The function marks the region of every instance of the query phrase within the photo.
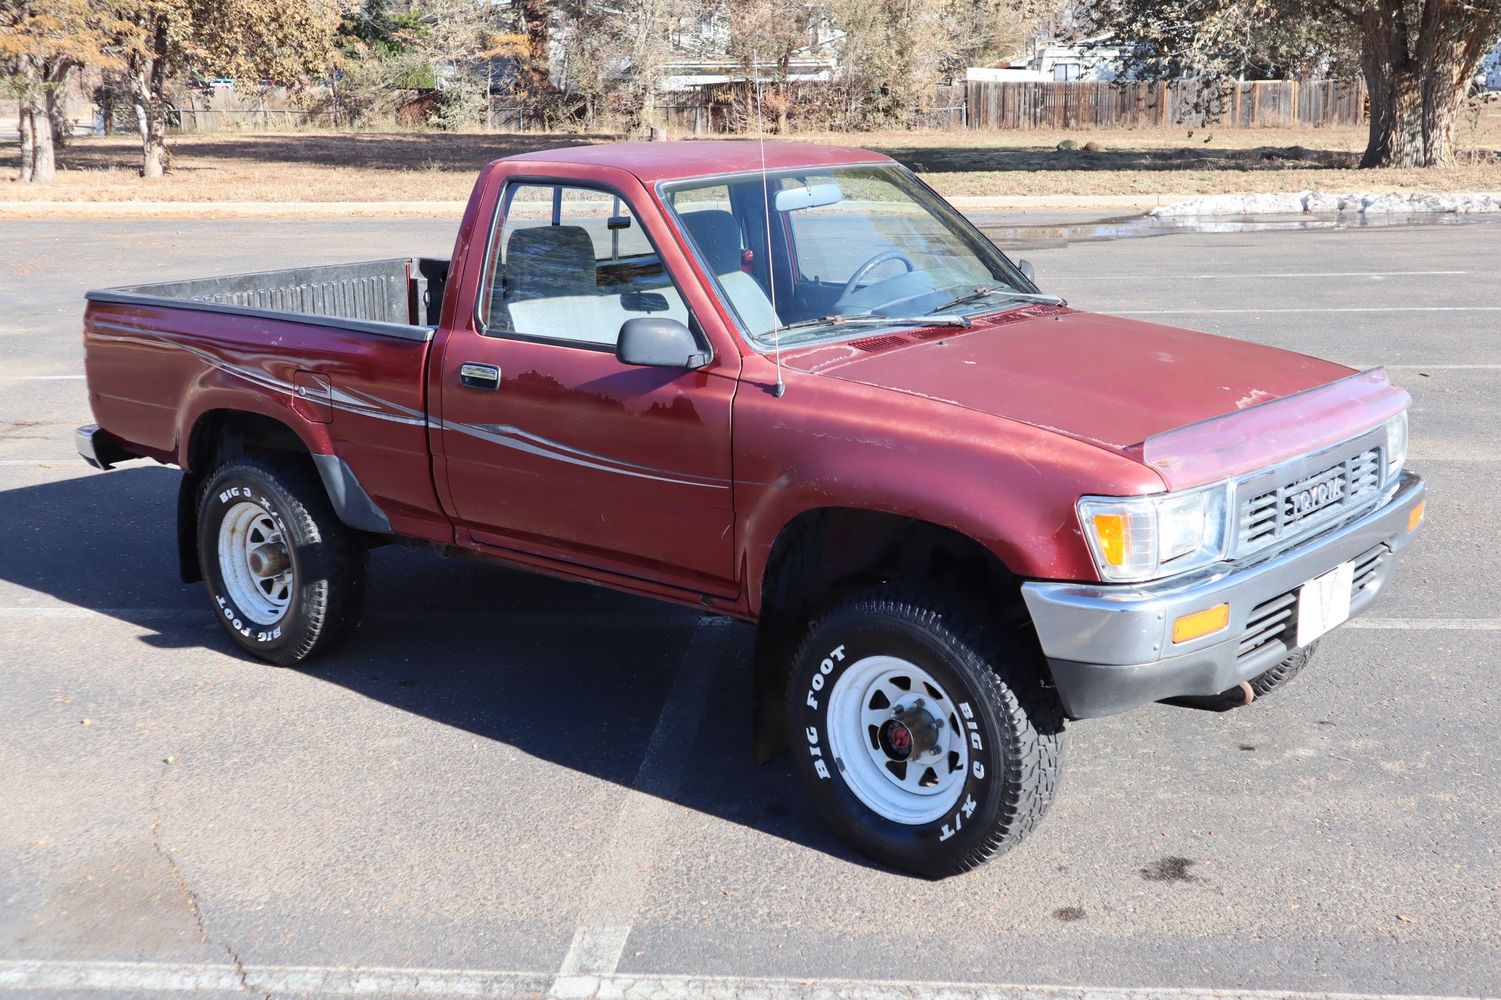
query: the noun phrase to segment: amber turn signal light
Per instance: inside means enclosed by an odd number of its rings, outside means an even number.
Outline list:
[[[1426,500],[1421,500],[1412,510],[1409,515],[1408,526],[1407,530],[1410,533],[1416,530],[1423,520],[1425,515]]]
[[[1111,566],[1121,566],[1125,560],[1126,532],[1126,518],[1119,514],[1095,514],[1093,520],[1096,536],[1099,542],[1101,555]]]
[[[1174,643],[1182,643],[1206,636],[1227,628],[1229,621],[1229,604],[1225,603],[1177,618],[1173,623],[1172,638]]]

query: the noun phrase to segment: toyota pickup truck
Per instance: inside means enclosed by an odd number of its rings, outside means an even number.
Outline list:
[[[883,864],[932,878],[966,871],[1017,843],[1035,827],[1057,792],[1066,723],[1164,701],[1226,709],[1271,694],[1307,664],[1320,635],[1373,605],[1424,515],[1424,482],[1406,469],[1408,395],[1385,377],[1279,349],[1069,308],[904,167],[874,152],[809,145],[698,141],[590,146],[506,157],[480,172],[448,260],[412,257],[90,291],[83,324],[93,425],[78,430],[79,452],[98,469],[139,456],[181,468],[177,526],[182,580],[206,584],[209,612],[246,653],[285,666],[327,653],[356,630],[371,547],[398,541],[611,587],[755,623],[756,647],[748,694],[758,759],[789,753],[815,806],[852,845]]]

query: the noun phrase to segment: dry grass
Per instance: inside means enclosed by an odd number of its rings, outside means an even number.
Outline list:
[[[1142,130],[909,133],[860,136],[861,145],[887,153],[921,173],[933,186],[946,195],[1007,195],[1204,194],[1239,192],[1401,190],[1446,191],[1501,190],[1501,106],[1492,106],[1488,115],[1466,122],[1459,135],[1460,163],[1447,169],[1357,169],[1367,139],[1364,127],[1276,129]],[[1063,140],[1096,144],[1099,149],[1066,151],[1056,148]],[[840,136],[808,137],[808,141],[838,141]]]
[[[1172,130],[886,132],[798,136],[795,140],[860,146],[885,152],[915,169],[947,195],[1174,194],[1315,190],[1501,190],[1501,105],[1493,104],[1460,128],[1461,164],[1441,170],[1356,170],[1365,139],[1363,128]],[[139,146],[128,138],[77,140],[62,154],[58,182],[49,186],[25,186],[15,180],[17,155],[13,147],[1,162],[0,200],[147,201],[442,201],[466,199],[475,171],[488,161],[522,151],[613,140],[615,135],[556,134],[338,133],[286,133],[185,136],[175,140],[171,173],[164,180],[146,181],[137,176]],[[1060,151],[1055,146],[1064,139],[1099,145],[1096,151]]]
[[[16,155],[8,157],[9,176],[0,188],[0,200],[159,201],[419,201],[466,200],[477,170],[491,160],[531,150],[612,140],[608,135],[502,135],[417,132],[367,133],[288,132],[259,134],[235,133],[184,136],[173,140],[169,176],[151,181],[139,177],[140,141],[122,137],[76,140],[62,154],[57,182],[47,186],[23,185],[16,181]]]

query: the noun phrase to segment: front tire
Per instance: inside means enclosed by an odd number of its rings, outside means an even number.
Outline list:
[[[198,517],[200,566],[215,617],[238,646],[256,657],[278,665],[291,666],[334,648],[357,627],[364,594],[368,552],[360,534],[339,521],[313,468],[290,458],[237,457],[208,477],[199,495]]]
[[[924,877],[939,878],[967,871],[1018,844],[1037,825],[1054,798],[1061,767],[1064,717],[1056,695],[1046,686],[1039,652],[1018,632],[989,636],[950,602],[874,592],[841,604],[813,627],[796,658],[789,681],[788,710],[795,765],[818,809],[846,841],[877,862]]]
[[[1299,673],[1305,668],[1315,653],[1318,643],[1314,642],[1308,646],[1298,650],[1272,668],[1252,679],[1249,683],[1258,700],[1284,687]]]

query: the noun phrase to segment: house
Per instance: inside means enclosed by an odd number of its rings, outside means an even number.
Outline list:
[[[1124,57],[1128,47],[1112,43],[1112,36],[1108,35],[1069,41],[1038,35],[1028,42],[1026,49],[1019,57],[1010,61],[1005,67],[987,68],[967,72],[967,79],[978,80],[1014,81],[1020,80],[1065,82],[1080,81],[1110,81],[1125,78]]]
[[[1477,77],[1486,91],[1496,91],[1501,90],[1501,39],[1484,57],[1477,72]]]

